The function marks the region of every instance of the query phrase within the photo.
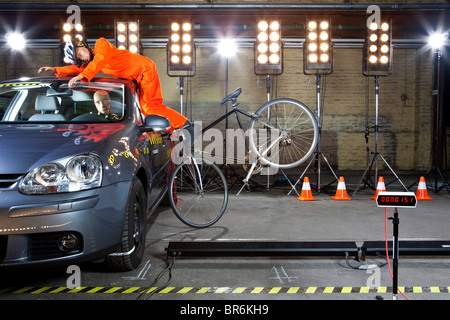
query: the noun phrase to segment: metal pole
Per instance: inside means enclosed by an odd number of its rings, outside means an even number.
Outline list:
[[[267,97],[267,101],[270,101],[270,90],[271,82],[270,75],[267,75],[266,78]],[[267,178],[267,182],[266,187],[268,191],[270,188],[270,176],[268,173]],[[268,124],[270,124],[270,107],[268,110]],[[270,135],[269,133],[270,129],[267,129],[267,139],[270,139]],[[270,141],[268,141],[268,145],[270,145]]]
[[[179,77],[180,85],[180,112],[183,116],[184,115],[183,110],[183,97],[184,91],[183,93],[184,84],[184,80],[183,76],[181,76]]]
[[[393,300],[397,300],[398,290],[398,256],[399,248],[398,229],[399,221],[398,214],[398,210],[396,207],[394,210],[394,217],[389,219],[393,220]]]
[[[378,134],[379,128],[378,123],[378,119],[379,103],[378,105],[379,99],[379,76],[375,76],[374,78],[375,84],[375,103],[376,109],[375,138],[375,171],[374,182],[377,183],[378,179]]]
[[[321,183],[320,179],[321,173],[321,116],[320,95],[320,91],[321,75],[317,74],[316,77],[316,86],[317,102],[318,124],[318,131],[319,137],[317,147],[317,154],[316,152],[317,160],[317,190],[319,194],[321,191]]]
[[[439,132],[440,110],[440,62],[442,54],[442,51],[438,50],[437,51],[437,62],[436,95],[436,121],[435,138],[434,136],[435,144],[435,157],[434,161],[435,171],[434,191],[436,192],[438,189],[438,181],[437,183],[438,178],[439,158],[439,151],[440,147],[439,142]]]
[[[225,178],[227,178],[228,168],[228,163],[227,144],[227,137],[228,121],[228,117],[226,117],[225,122],[225,158]],[[225,90],[225,96],[228,96],[228,77],[229,69],[228,71],[229,65],[229,59],[230,58],[226,57],[226,71]],[[225,105],[226,112],[224,113],[227,114],[228,112],[228,100]]]

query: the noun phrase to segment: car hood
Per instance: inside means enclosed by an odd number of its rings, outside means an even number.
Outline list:
[[[20,174],[25,173],[38,166],[51,161],[67,156],[89,152],[98,144],[103,142],[114,133],[124,128],[123,123],[113,123],[97,124],[0,124],[0,174]]]

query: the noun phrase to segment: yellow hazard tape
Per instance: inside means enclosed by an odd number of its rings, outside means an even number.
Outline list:
[[[35,83],[14,83],[0,84],[0,87],[15,86],[28,86],[39,85],[41,84],[37,82]]]
[[[364,287],[351,287],[347,286],[343,287],[312,287],[202,287],[198,288],[192,287],[169,287],[163,288],[157,293],[162,294],[205,294],[209,293],[220,294],[299,294],[347,294],[392,293],[392,287],[380,287],[376,288]],[[80,287],[72,289],[65,287],[36,287],[29,286],[25,287],[10,287],[0,288],[0,295],[5,294],[43,294],[48,293],[52,294],[59,293],[68,293],[72,294],[76,293],[103,294],[121,293],[124,294],[150,292],[160,289],[156,287],[149,288],[141,287]],[[435,286],[415,286],[407,287],[403,286],[398,288],[403,292],[416,294],[435,293],[442,293],[446,294],[450,293],[450,286],[443,286],[439,287]]]

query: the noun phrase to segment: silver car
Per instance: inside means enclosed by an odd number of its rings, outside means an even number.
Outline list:
[[[167,133],[171,123],[165,118],[153,115],[144,118],[140,111],[136,83],[114,78],[95,78],[90,83],[78,82],[70,89],[67,85],[69,78],[47,77],[0,82],[0,269],[26,267],[69,265],[104,258],[106,263],[112,270],[119,271],[132,270],[140,264],[144,254],[146,231],[146,220],[163,198],[167,190],[167,179],[171,165],[170,157],[173,146]],[[102,95],[104,109],[97,108],[96,94]]]

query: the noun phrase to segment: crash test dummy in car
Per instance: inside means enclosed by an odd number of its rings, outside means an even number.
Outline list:
[[[192,127],[188,119],[176,111],[163,104],[163,99],[159,76],[154,62],[147,57],[125,50],[119,50],[104,38],[99,38],[96,42],[94,49],[90,48],[86,42],[76,40],[66,43],[64,50],[65,57],[74,65],[59,67],[41,67],[37,72],[49,71],[54,72],[56,76],[74,76],[69,82],[69,88],[77,81],[90,81],[96,74],[100,72],[119,78],[134,80],[138,83],[138,92],[140,105],[142,113],[146,116],[152,114],[160,115],[165,117],[170,121],[172,130],[184,127]]]
[[[111,113],[111,100],[109,94],[104,90],[99,90],[94,93],[93,98],[95,106],[97,110],[97,115],[101,115],[105,117],[106,119],[111,120],[118,120],[119,116],[113,113]],[[95,114],[92,111],[91,114]]]

